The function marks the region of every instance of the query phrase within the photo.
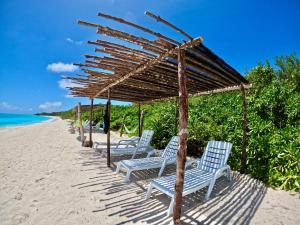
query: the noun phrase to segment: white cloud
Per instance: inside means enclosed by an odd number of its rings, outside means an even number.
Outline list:
[[[74,41],[74,40],[70,38],[66,38],[66,41],[70,43],[79,45],[83,44],[83,41]]]
[[[0,104],[0,108],[3,109],[10,109],[11,108],[11,104],[10,106],[7,102],[1,102]]]
[[[66,94],[65,97],[68,98],[74,98],[74,96],[70,94]]]
[[[56,63],[49,64],[47,67],[47,70],[58,73],[61,72],[75,72],[73,71],[77,70],[78,66],[76,66],[72,64],[67,64],[60,62]]]
[[[62,104],[62,103],[58,101],[56,102],[46,102],[42,104],[39,105],[39,108],[43,110],[49,110],[57,108],[59,108]]]
[[[19,110],[20,108],[16,106],[11,105],[4,101],[2,102],[0,102],[0,109],[11,110]]]
[[[74,40],[70,38],[66,38],[66,41],[72,43],[74,43]]]
[[[67,87],[83,87],[82,85],[74,83],[70,80],[66,79],[63,79],[58,81],[59,87],[63,89],[67,89]]]

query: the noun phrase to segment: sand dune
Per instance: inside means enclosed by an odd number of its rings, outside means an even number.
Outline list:
[[[44,123],[21,127],[0,129],[0,225],[25,224],[41,225],[66,224],[169,224],[172,220],[166,216],[165,212],[169,203],[169,199],[158,192],[148,201],[143,200],[147,184],[159,172],[155,170],[134,173],[132,177],[132,183],[123,183],[123,174],[113,174],[114,167],[110,169],[106,167],[106,159],[100,157],[98,153],[88,148],[81,147],[80,143],[76,140],[77,135],[68,133],[68,123],[59,119],[50,123]],[[200,192],[187,196],[184,201],[184,213],[183,219],[186,224],[300,224],[300,203],[299,194],[275,190],[266,187],[259,182],[236,173],[232,182],[222,179],[218,182],[210,200],[204,203],[204,192]],[[95,139],[105,141],[107,136],[101,134],[94,134]],[[165,174],[174,172],[174,167],[170,166]],[[118,140],[117,135],[113,133],[113,139]]]

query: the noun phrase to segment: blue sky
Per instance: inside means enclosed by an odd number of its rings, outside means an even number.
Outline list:
[[[72,98],[67,98],[67,91],[59,85],[60,76],[81,73],[80,69],[73,72],[52,72],[54,64],[54,70],[67,69],[56,63],[70,64],[83,61],[82,54],[93,52],[93,46],[84,43],[89,40],[95,40],[100,37],[95,33],[95,29],[80,26],[76,24],[77,18],[132,32],[137,34],[141,33],[125,25],[121,26],[114,22],[95,16],[99,12],[114,15],[157,30],[168,36],[181,40],[181,36],[163,25],[158,23],[144,15],[144,11],[148,10],[164,18],[180,27],[193,37],[203,36],[205,45],[243,74],[261,61],[267,59],[274,60],[275,56],[289,54],[296,51],[299,57],[300,45],[300,1],[254,0],[250,1],[222,0],[211,1],[207,0],[174,0],[154,1],[126,0],[50,0],[0,0],[0,47],[1,51],[0,64],[0,112],[21,113],[32,113],[44,111],[56,111],[68,109],[74,106],[76,102],[88,103],[88,99]],[[68,71],[72,70],[69,65]]]

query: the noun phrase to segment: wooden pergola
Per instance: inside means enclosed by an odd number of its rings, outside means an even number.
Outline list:
[[[154,38],[151,39],[97,24],[79,20],[79,24],[96,29],[97,34],[120,40],[129,43],[131,47],[117,43],[99,39],[87,42],[95,47],[95,52],[102,55],[90,54],[84,55],[85,59],[83,63],[76,63],[86,74],[75,77],[63,77],[72,81],[80,86],[69,87],[71,95],[91,98],[108,98],[108,115],[110,115],[110,99],[139,103],[139,104],[175,98],[179,96],[179,134],[180,138],[177,159],[175,193],[175,202],[173,212],[174,223],[180,223],[185,162],[186,162],[188,113],[188,96],[192,96],[240,89],[242,91],[244,119],[246,125],[247,117],[246,112],[245,89],[250,87],[247,80],[238,72],[204,45],[202,37],[193,38],[182,30],[158,16],[146,11],[146,15],[168,26],[184,36],[186,40],[178,41],[150,29],[111,15],[101,13],[97,16],[135,28]],[[108,130],[107,139],[107,163],[110,167],[110,134]],[[242,153],[241,160],[243,165],[246,161],[246,146]],[[244,126],[244,141],[247,142],[247,127]]]

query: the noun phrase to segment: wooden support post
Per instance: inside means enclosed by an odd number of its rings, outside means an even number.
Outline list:
[[[178,111],[179,113],[178,108],[178,97],[176,97],[174,101],[174,109],[175,107],[174,114],[174,134],[173,134],[174,136],[178,135]]]
[[[242,83],[240,87],[241,91],[242,101],[243,121],[243,134],[242,147],[241,158],[240,173],[243,174],[246,172],[247,151],[248,141],[248,133],[249,129],[248,122],[247,110],[246,97],[245,89],[243,84]]]
[[[107,140],[107,166],[110,167],[110,109],[111,99],[110,101],[111,96],[111,92],[110,87],[107,92],[108,92],[107,101],[108,105],[107,103],[107,110],[108,122],[109,120],[108,125]]]
[[[138,107],[138,134],[140,138],[141,136],[141,106],[139,102]]]
[[[91,98],[90,109],[90,122],[89,126],[90,124],[89,131],[89,147],[92,147],[93,145],[92,137],[92,133],[93,117],[93,98]]]
[[[84,130],[82,125],[81,114],[81,106],[80,101],[77,106],[78,114],[79,125],[80,133],[80,139],[83,145],[84,139]]]
[[[145,110],[142,110],[141,113],[140,124],[140,128],[141,132],[140,132],[142,136],[143,131],[144,121]]]
[[[122,137],[125,124],[126,118],[126,113],[123,117],[122,123],[120,131],[120,137]]]
[[[77,116],[77,111],[78,111],[76,106],[73,110],[74,114],[74,123],[75,123]]]
[[[184,57],[185,55],[184,49],[178,49],[178,74],[179,96],[179,149],[177,155],[176,179],[175,188],[174,204],[173,213],[173,221],[175,224],[179,224],[181,215],[182,200],[182,196],[184,180],[184,172],[186,159],[187,149],[187,137],[188,133],[187,129],[188,117],[188,99],[186,85],[187,77],[185,71],[185,61]]]
[[[103,119],[104,116],[104,106],[101,110],[100,119],[101,124],[102,123],[102,128],[103,126],[104,117]],[[102,121],[103,122],[101,122],[101,121]],[[101,128],[101,125],[100,126]]]

